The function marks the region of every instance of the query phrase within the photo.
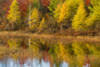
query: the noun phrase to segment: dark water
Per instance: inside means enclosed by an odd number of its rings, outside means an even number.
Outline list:
[[[84,40],[80,41],[74,41],[62,39],[50,38],[52,39],[44,38],[27,37],[1,37],[0,40],[0,45],[1,43],[0,50],[0,67],[100,67],[100,43],[98,42],[92,42],[82,41]]]

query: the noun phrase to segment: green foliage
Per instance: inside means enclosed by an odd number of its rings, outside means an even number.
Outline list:
[[[73,20],[72,24],[72,28],[76,30],[76,31],[85,30],[86,29],[85,25],[86,26],[85,20],[86,22],[87,11],[86,13],[84,2],[81,2],[78,8],[77,13],[74,17]]]
[[[88,28],[94,30],[94,27],[96,31],[96,29],[100,30],[100,1],[96,0],[98,1],[93,0],[95,1],[92,1],[92,6],[89,7],[90,11],[90,16],[88,18],[86,22],[87,22],[87,26],[90,27]]]
[[[51,12],[51,15],[53,15],[54,11],[57,6],[58,3],[62,1],[60,0],[51,0],[49,5],[48,8]]]
[[[59,18],[62,6],[62,3],[60,3],[57,5],[57,9],[56,7],[54,13],[54,19],[55,17],[58,21]]]
[[[36,8],[40,9],[40,4],[39,0],[34,0],[32,5],[35,9]]]
[[[90,54],[98,54],[99,53],[96,47],[97,46],[93,46],[94,44],[89,45],[91,44],[86,44],[86,45],[89,50]]]

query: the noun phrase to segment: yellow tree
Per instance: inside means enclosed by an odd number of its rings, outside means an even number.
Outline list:
[[[61,3],[57,4],[57,7],[55,8],[54,15],[54,19],[55,17],[58,21],[60,15],[62,4],[63,3]]]
[[[85,58],[83,55],[85,54],[85,51],[83,46],[84,44],[78,42],[74,42],[72,45],[72,49],[74,50],[74,53],[76,56],[77,61],[75,62],[78,62],[78,66],[81,67],[83,66]],[[80,60],[80,58],[81,58],[81,59]]]
[[[92,0],[92,3],[91,4],[93,5],[89,7],[90,10],[90,16],[87,18],[86,23],[87,23],[87,26],[89,29],[92,29],[92,30],[98,30],[98,31],[100,30],[100,1],[99,0]],[[93,4],[92,3],[93,3]]]
[[[64,4],[62,6],[59,18],[58,22],[59,22],[63,21],[61,20],[65,18],[65,14],[67,7],[66,6],[66,2],[64,2]]]
[[[45,26],[46,28],[45,22],[45,18],[43,18],[40,22],[39,28],[39,32],[42,32],[40,31],[44,30]]]
[[[67,22],[68,19],[72,19],[76,12],[78,5],[78,4],[77,0],[68,0],[70,1],[66,0],[63,4],[61,10],[58,22],[63,22],[63,21]]]
[[[30,14],[30,19],[29,17],[30,21],[28,22],[29,24],[29,28],[34,31],[38,30],[40,22],[40,17],[41,17],[40,13],[37,8],[34,8],[31,15]]]
[[[72,23],[72,28],[76,30],[77,31],[81,30],[85,30],[86,22],[85,24],[87,13],[85,9],[85,6],[84,1],[81,1],[77,11],[77,13],[74,17]]]
[[[19,21],[20,22],[21,15],[20,17],[21,14],[19,10],[19,3],[15,0],[13,0],[13,2],[11,4],[8,17],[7,18],[10,22],[11,24],[12,22],[12,27],[14,27],[14,23],[16,23],[16,25]]]
[[[55,9],[54,14],[54,18],[58,21],[60,14],[62,6],[62,4],[64,3],[60,2]]]
[[[56,7],[57,9],[57,5],[58,3],[64,1],[62,0],[51,0],[49,5],[48,8],[51,12],[50,13],[52,16],[54,13]]]
[[[63,27],[63,26],[67,28],[71,25],[71,21],[73,17],[76,13],[77,7],[78,9],[78,4],[77,0],[72,0],[74,1],[70,0],[65,0],[64,3],[63,3],[59,5],[58,3],[58,6],[55,11],[56,12],[54,16],[57,17],[57,22],[59,23],[60,27],[61,31]]]

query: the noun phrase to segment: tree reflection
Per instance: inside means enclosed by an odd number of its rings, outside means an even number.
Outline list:
[[[67,67],[65,66],[70,67],[99,67],[100,65],[100,45],[95,43],[85,42],[70,42],[72,43],[64,42],[66,43],[62,42],[52,42],[47,40],[47,41],[39,39],[29,38],[25,40],[21,39],[16,39],[18,38],[14,39],[9,39],[7,42],[7,43],[9,46],[9,48],[5,46],[1,46],[0,49],[0,58],[6,57],[9,58],[9,57],[14,60],[14,65],[16,61],[18,63],[15,65],[20,65],[21,67],[30,66],[30,67],[38,65],[37,66],[37,67],[47,65],[49,67]],[[0,60],[1,61],[0,63],[2,66],[2,60]]]

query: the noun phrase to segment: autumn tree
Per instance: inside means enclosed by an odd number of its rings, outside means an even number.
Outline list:
[[[50,0],[41,0],[41,3],[43,7],[48,7],[50,2]]]
[[[57,9],[57,5],[60,1],[61,3],[61,0],[51,0],[49,5],[48,8],[51,12],[50,14],[53,15],[55,10],[56,7]]]
[[[31,2],[31,0],[17,0],[19,4],[19,9],[21,13],[21,17],[25,17],[27,15],[27,11],[28,7]]]
[[[20,19],[21,19],[20,16],[22,14],[19,12],[19,3],[16,0],[13,0],[12,4],[11,3],[10,10],[9,10],[9,14],[8,17],[7,17],[11,24],[12,23],[12,28],[14,28],[15,25],[18,25],[20,23]],[[14,24],[16,24],[14,25]]]
[[[60,15],[62,4],[63,3],[61,3],[57,4],[57,7],[55,9],[54,13],[54,17],[57,21],[58,20]]]
[[[76,0],[71,1],[73,0],[71,0],[67,1],[69,0],[65,0],[63,4],[62,2],[62,6],[61,4],[58,5],[54,12],[54,15],[57,19],[58,24],[59,22],[60,28],[62,31],[63,27],[66,29],[70,26],[74,15],[76,14],[76,11],[78,7],[78,1]],[[58,8],[59,8],[59,9],[58,10]],[[59,13],[58,14],[58,12],[59,12]],[[56,17],[56,15],[57,15],[57,16]]]
[[[95,31],[99,31],[100,29],[100,1],[98,0],[92,0],[91,3],[92,6],[89,7],[90,11],[90,15],[87,19],[86,23],[87,23],[88,28],[94,31],[95,29]]]
[[[35,9],[36,8],[40,9],[41,5],[41,4],[40,0],[34,0],[32,5]]]
[[[29,19],[31,20],[27,23],[29,23],[29,28],[33,31],[34,31],[38,30],[40,22],[40,17],[41,19],[40,14],[40,13],[37,8],[34,8],[31,15]]]
[[[10,5],[12,0],[0,0],[0,28],[3,30],[5,30],[5,26],[6,27],[8,22],[7,19],[8,12],[9,8]]]
[[[46,27],[45,20],[45,18],[42,18],[41,22],[40,20],[39,31],[39,32],[43,31]]]
[[[85,0],[86,5],[89,6],[90,4],[90,0]]]
[[[72,28],[76,30],[77,31],[81,30],[85,30],[86,28],[85,29],[86,23],[85,24],[87,13],[85,9],[85,5],[83,1],[82,1],[79,6],[77,12],[78,13],[74,16],[72,24]]]
[[[59,22],[65,22],[63,21],[68,22],[66,21],[71,20],[76,13],[77,7],[78,7],[78,3],[77,0],[72,0],[74,1],[71,0],[67,1],[67,0],[63,3],[60,14],[58,21]]]

